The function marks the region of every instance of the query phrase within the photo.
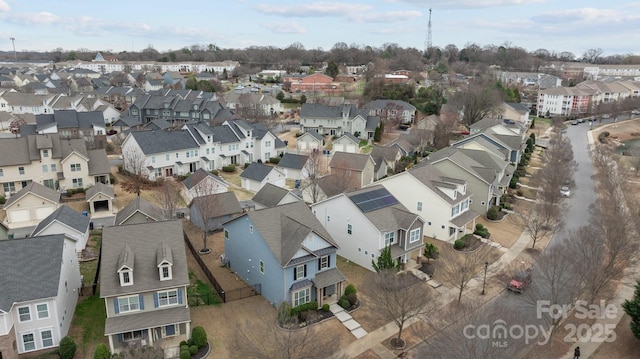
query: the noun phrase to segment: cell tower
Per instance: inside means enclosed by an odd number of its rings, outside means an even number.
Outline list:
[[[432,31],[431,16],[432,10],[430,7],[429,12],[428,29],[427,33],[427,37],[425,43],[425,53],[429,54],[431,50],[432,46]]]

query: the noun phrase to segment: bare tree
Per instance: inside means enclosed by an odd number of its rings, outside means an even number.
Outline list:
[[[145,171],[146,162],[146,158],[143,152],[137,149],[132,150],[127,150],[123,152],[123,161],[124,169],[128,172],[134,175],[138,176],[142,176]]]
[[[463,292],[471,280],[475,279],[482,273],[482,269],[489,258],[490,247],[484,244],[475,251],[468,253],[457,252],[448,246],[442,249],[440,262],[442,266],[437,274],[441,276],[444,280],[454,285],[459,290],[458,297],[458,303],[461,302]]]
[[[571,182],[577,165],[573,159],[573,153],[570,141],[557,132],[550,137],[549,146],[544,152],[541,159],[542,167],[535,173],[534,177],[540,186],[537,196],[538,201],[544,203],[545,216],[549,217],[557,214],[559,204],[561,199],[560,188],[565,185]]]
[[[16,138],[19,136],[20,132],[20,127],[24,125],[26,125],[26,121],[23,119],[19,118],[10,122],[9,127],[10,132],[16,136]]]
[[[560,230],[563,224],[562,217],[559,212],[558,206],[553,205],[551,207],[540,201],[534,205],[532,209],[524,209],[519,212],[514,212],[515,216],[509,217],[518,224],[523,227],[525,232],[530,236],[532,243],[532,249],[534,249],[537,241],[547,236],[553,236],[553,234]]]
[[[178,184],[171,178],[167,178],[162,180],[162,184],[154,192],[154,198],[160,205],[163,211],[163,215],[165,219],[173,219],[175,215],[175,212],[182,198],[180,194],[180,189]]]
[[[402,334],[405,324],[412,319],[427,313],[432,302],[432,297],[425,283],[411,274],[405,272],[399,273],[393,269],[385,269],[375,273],[370,273],[363,289],[371,298],[370,304],[372,310],[382,316],[387,320],[394,322],[398,328],[398,333],[396,338],[392,341],[392,345],[399,347],[404,347],[404,341],[402,338]]]
[[[319,184],[320,179],[323,175],[325,171],[323,171],[323,164],[325,161],[321,152],[319,151],[311,151],[305,164],[304,169],[306,172],[307,192],[311,199],[311,203],[315,203],[318,201],[322,191]]]
[[[207,243],[209,234],[211,234],[217,229],[217,225],[214,219],[217,215],[222,204],[218,202],[220,197],[215,194],[219,192],[217,183],[211,181],[203,180],[192,188],[195,192],[191,205],[195,207],[197,219],[201,224],[201,228],[203,231],[203,245],[202,252],[210,252]]]
[[[449,111],[442,111],[439,117],[439,120],[435,127],[433,131],[433,142],[434,146],[438,149],[443,148],[448,146],[453,133],[457,128],[459,124],[459,119],[458,113]]]
[[[486,117],[498,116],[503,110],[501,105],[502,101],[501,96],[498,90],[489,85],[473,83],[468,86],[454,95],[450,104],[458,110],[463,111],[463,116],[462,121],[466,126],[470,126],[476,122]]]
[[[340,347],[335,344],[339,342],[339,332],[321,332],[318,326],[289,330],[278,327],[275,319],[264,315],[260,318],[254,318],[249,322],[238,323],[232,341],[232,347],[230,351],[231,358],[268,359],[272,358],[293,359],[318,359],[330,357],[333,351]],[[345,359],[339,356],[335,359]]]

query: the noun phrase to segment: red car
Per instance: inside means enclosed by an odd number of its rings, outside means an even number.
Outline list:
[[[531,276],[530,271],[520,271],[516,272],[512,278],[507,286],[507,289],[515,293],[522,293],[531,282]]]

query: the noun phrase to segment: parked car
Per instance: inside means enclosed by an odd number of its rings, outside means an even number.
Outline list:
[[[570,197],[570,190],[568,186],[562,186],[560,192],[562,197]]]
[[[571,124],[574,125],[578,125],[579,123],[580,122],[576,119],[572,120]]]
[[[640,115],[640,110],[636,109],[634,110],[632,110],[631,113],[633,115]]]
[[[113,130],[109,130],[106,132],[109,136],[117,134],[118,132],[119,131],[115,130],[111,129]]]
[[[515,293],[522,293],[530,284],[532,280],[530,270],[521,270],[516,272],[510,280],[507,286],[508,290]]]

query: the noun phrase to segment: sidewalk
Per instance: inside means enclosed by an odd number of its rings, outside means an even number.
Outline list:
[[[347,346],[343,348],[332,357],[337,358],[343,356],[349,358],[354,358],[371,349],[382,359],[389,359],[396,358],[396,355],[381,344],[385,340],[390,337],[397,334],[398,329],[394,322],[390,322],[375,330],[370,332],[366,336],[351,343]],[[504,253],[500,258],[488,267],[487,278],[491,278],[511,263],[527,246],[530,242],[530,237],[524,231],[515,243],[508,249]],[[449,288],[441,292],[437,299],[437,308],[441,308],[457,300],[458,288]],[[483,280],[473,279],[465,289],[467,293],[482,286]],[[405,329],[420,319],[418,318],[413,318],[405,323]],[[486,297],[485,301],[489,300],[493,297]]]

